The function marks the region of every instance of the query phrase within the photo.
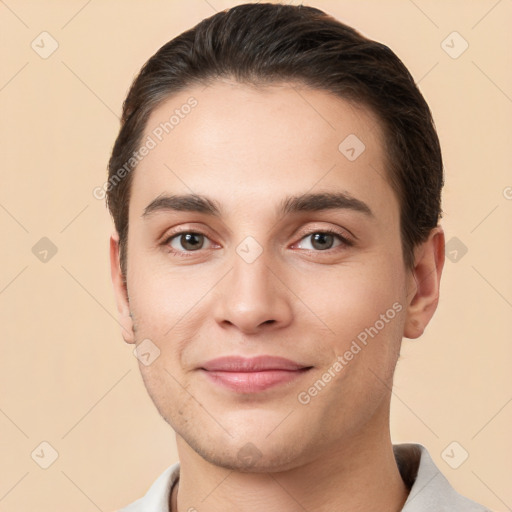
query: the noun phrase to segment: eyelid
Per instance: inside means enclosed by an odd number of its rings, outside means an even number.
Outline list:
[[[160,243],[165,244],[172,238],[178,235],[191,233],[200,234],[208,238],[210,238],[205,229],[198,227],[194,226],[194,223],[189,223],[185,224],[179,224],[166,230],[165,230],[164,234],[159,237]]]
[[[358,239],[352,232],[345,228],[337,226],[335,227],[331,225],[323,225],[320,223],[310,223],[305,227],[300,229],[295,237],[299,237],[299,241],[308,236],[318,233],[325,233],[332,234],[339,237],[343,241],[351,244],[355,244]]]

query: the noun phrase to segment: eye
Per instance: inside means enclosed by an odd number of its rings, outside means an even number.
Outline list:
[[[297,247],[301,249],[319,251],[323,251],[335,248],[341,245],[352,246],[352,242],[338,232],[327,230],[310,233],[302,238]],[[300,246],[305,243],[307,247],[302,247]]]
[[[212,242],[203,234],[194,232],[182,232],[172,236],[165,241],[165,245],[170,245],[171,249],[176,252],[191,252],[210,247]]]

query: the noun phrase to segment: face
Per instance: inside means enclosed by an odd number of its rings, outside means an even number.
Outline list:
[[[406,326],[426,323],[424,318],[412,317],[415,276],[403,267],[399,226],[399,203],[385,176],[383,139],[378,121],[371,112],[324,92],[285,84],[259,89],[228,82],[218,82],[208,87],[191,88],[169,99],[151,114],[143,140],[156,142],[134,171],[129,216],[127,283],[128,302],[119,285],[116,293],[127,342],[143,343],[145,358],[139,364],[147,390],[163,418],[175,429],[180,439],[205,459],[217,465],[249,471],[284,470],[350,445],[356,439],[386,431],[392,376]],[[118,276],[118,247],[112,239],[113,276]],[[182,114],[167,134],[162,127],[177,110]],[[182,108],[192,96],[195,107]]]

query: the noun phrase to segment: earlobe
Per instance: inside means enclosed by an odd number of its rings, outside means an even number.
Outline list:
[[[408,303],[404,331],[404,337],[414,339],[421,336],[437,308],[439,299],[440,281],[445,259],[445,240],[443,228],[439,225],[431,231],[427,240],[417,247],[415,253],[415,266],[411,273],[410,279],[411,283],[411,291],[407,298]]]
[[[115,231],[110,238],[110,255],[111,275],[117,307],[119,315],[119,321],[121,325],[123,338],[126,343],[135,343],[135,339],[133,327],[133,321],[131,316],[126,285],[123,278],[120,265],[119,242],[119,235]]]

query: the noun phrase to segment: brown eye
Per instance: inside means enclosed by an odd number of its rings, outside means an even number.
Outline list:
[[[329,249],[333,246],[334,242],[334,235],[327,233],[313,233],[311,241],[311,245],[316,249],[322,250]]]
[[[203,234],[191,232],[181,233],[172,237],[169,241],[172,248],[177,251],[195,251],[204,248],[206,238]]]
[[[308,250],[323,251],[331,249],[341,245],[351,246],[351,243],[344,237],[337,233],[326,231],[320,231],[318,232],[314,232],[307,235],[302,238],[299,244],[299,248]]]

